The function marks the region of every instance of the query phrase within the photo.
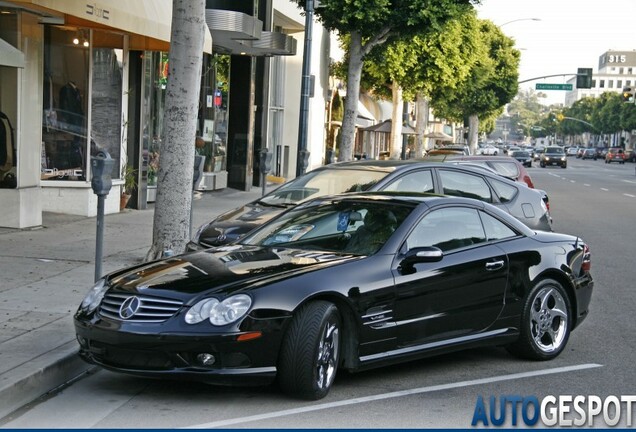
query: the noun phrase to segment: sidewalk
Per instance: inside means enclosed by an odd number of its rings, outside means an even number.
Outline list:
[[[78,346],[75,337],[72,317],[83,298],[93,284],[95,267],[96,218],[43,213],[43,227],[29,230],[0,229],[0,419],[92,367],[77,357]],[[128,210],[105,217],[102,274],[142,261],[151,244],[154,207],[144,210]],[[219,214],[260,197],[262,189],[254,188],[249,192],[227,189],[203,193],[193,204],[193,230]]]

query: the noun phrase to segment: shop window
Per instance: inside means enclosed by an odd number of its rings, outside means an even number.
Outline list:
[[[0,188],[15,188],[17,184],[17,138],[15,129],[17,114],[17,93],[18,73],[16,67],[0,66]],[[0,39],[5,42],[15,47],[18,44],[16,38],[18,25],[16,13],[8,12],[0,14]]]
[[[41,180],[86,180],[87,151],[88,147],[87,122],[89,71],[90,54],[89,46],[83,46],[89,32],[75,29],[45,26],[43,105],[43,139]]]
[[[227,106],[229,87],[229,72],[230,56],[218,54],[212,55],[203,54],[203,67],[201,79],[201,88],[197,130],[197,135],[201,138],[197,142],[196,152],[205,157],[204,172],[218,172],[226,169],[226,156],[227,124],[228,115]]]

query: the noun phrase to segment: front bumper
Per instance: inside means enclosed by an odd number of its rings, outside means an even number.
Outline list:
[[[75,318],[75,327],[80,349],[79,355],[85,362],[101,366],[112,371],[143,377],[187,379],[222,385],[259,385],[272,383],[276,375],[276,365],[282,332],[262,333],[261,337],[244,341],[237,341],[238,334],[228,334],[150,333],[142,333],[106,325],[96,324],[90,321]],[[208,363],[203,362],[201,355],[208,357]],[[208,356],[213,358],[212,364]]]

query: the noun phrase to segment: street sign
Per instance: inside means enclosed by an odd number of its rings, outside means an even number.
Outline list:
[[[537,83],[535,89],[538,90],[559,90],[570,91],[574,88],[572,84],[555,84],[541,83]]]

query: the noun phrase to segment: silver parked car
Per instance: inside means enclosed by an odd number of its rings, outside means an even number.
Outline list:
[[[229,243],[242,237],[247,233],[285,210],[309,199],[332,194],[367,191],[386,191],[432,193],[473,198],[496,205],[533,229],[552,231],[552,220],[541,193],[522,184],[485,170],[466,166],[411,160],[363,160],[326,165],[288,182],[257,200],[221,215],[200,227],[188,245],[188,250],[197,250]]]

